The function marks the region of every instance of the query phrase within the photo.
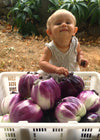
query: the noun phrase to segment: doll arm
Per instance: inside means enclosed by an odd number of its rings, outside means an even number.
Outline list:
[[[58,67],[49,63],[49,61],[52,55],[51,50],[47,47],[45,47],[44,52],[40,60],[39,64],[41,69],[46,72],[49,73],[63,74],[66,76],[68,75],[68,70],[63,67]]]
[[[81,50],[79,42],[78,41],[77,53],[78,51],[77,60],[80,66],[85,67],[83,68],[87,67],[88,63],[88,60],[84,58],[84,55],[82,50]]]

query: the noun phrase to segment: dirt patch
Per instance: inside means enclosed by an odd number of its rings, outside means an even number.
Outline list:
[[[36,71],[40,68],[39,67],[38,63],[42,53],[43,53],[44,44],[48,41],[48,37],[46,36],[47,37],[38,36],[40,37],[34,36],[28,37],[25,39],[23,39],[21,35],[19,35],[16,28],[15,28],[13,32],[11,30],[11,25],[8,24],[2,21],[0,21],[0,50],[1,48],[0,55],[0,72],[7,71]],[[84,52],[85,57],[89,60],[89,65],[86,69],[82,68],[80,69],[83,71],[95,71],[100,72],[100,37],[97,37],[94,41],[94,37],[92,36],[93,37],[88,36],[88,37],[79,38],[81,46],[81,47]]]

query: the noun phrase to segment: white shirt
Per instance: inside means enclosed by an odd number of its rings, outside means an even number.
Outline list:
[[[75,36],[73,37],[72,38],[72,42],[71,40],[70,46],[67,52],[64,53],[59,50],[55,45],[53,41],[52,41],[49,43],[44,44],[51,50],[52,54],[51,58],[49,62],[49,63],[59,67],[65,67],[65,68],[69,70],[67,71],[78,71],[80,70],[77,60],[77,52],[78,40]]]
[[[64,68],[68,69],[69,72],[80,71],[80,68],[77,61],[77,50],[78,44],[78,40],[75,36],[73,37],[72,38],[72,42],[71,40],[70,46],[67,52],[64,53],[59,50],[56,46],[53,41],[50,42],[45,44],[45,46],[47,46],[51,51],[52,55],[50,60],[49,63],[59,67],[66,67]],[[48,73],[45,72],[41,70],[39,70],[38,73],[40,73],[41,75],[45,75],[47,74],[48,76]],[[58,74],[50,74],[50,72],[49,75],[55,76]]]

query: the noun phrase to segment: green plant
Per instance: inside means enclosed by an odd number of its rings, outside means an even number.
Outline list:
[[[100,26],[100,17],[99,19],[100,15],[100,0],[90,0],[88,7],[89,5],[89,21],[90,25],[94,25],[95,24]]]
[[[60,9],[61,5],[65,4],[64,3],[64,0],[49,0],[50,4],[49,8],[49,12],[52,12],[58,9]]]
[[[86,20],[88,15],[87,16],[88,12],[88,7],[85,1],[83,0],[59,0],[61,1],[57,0],[49,0],[51,3],[52,4],[49,8],[49,10],[65,9],[71,11],[75,16],[77,20],[77,24],[79,24],[83,21]]]
[[[36,25],[40,18],[39,19],[38,10],[40,4],[40,0],[18,0],[14,6],[9,12],[8,14],[8,18],[9,18],[11,14],[11,16],[13,19],[13,29],[15,25],[16,26],[17,26],[19,33],[23,35],[23,36],[32,35],[33,33],[35,34],[39,33],[37,31]]]

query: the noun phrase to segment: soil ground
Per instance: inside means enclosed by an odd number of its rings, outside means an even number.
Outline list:
[[[41,56],[42,55],[45,42],[48,42],[48,38],[47,36],[43,37],[42,35],[38,36],[34,36],[34,35],[30,37],[24,38],[19,34],[18,33],[16,28],[14,28],[14,31],[11,31],[11,25],[6,23],[6,22],[0,20],[0,72],[7,71],[36,71],[40,68],[39,67],[38,63]],[[85,56],[88,60],[89,62],[89,66],[86,68],[81,68],[81,71],[95,71],[100,72],[100,37],[90,36],[85,36],[81,38],[79,37],[80,44]]]

